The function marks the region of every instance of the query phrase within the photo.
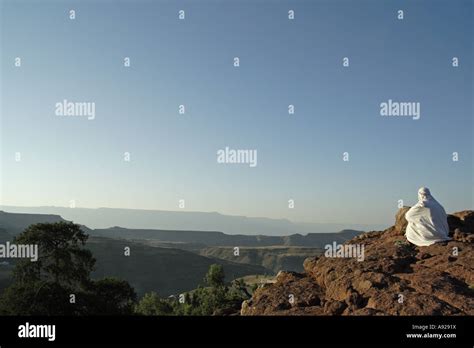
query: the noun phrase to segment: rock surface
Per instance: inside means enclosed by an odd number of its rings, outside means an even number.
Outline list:
[[[418,247],[408,243],[404,235],[407,223],[404,216],[409,207],[403,207],[397,212],[395,225],[385,230],[365,233],[352,239],[344,244],[359,244],[364,246],[364,261],[359,261],[355,258],[315,257],[306,259],[304,263],[305,273],[279,272],[275,284],[268,284],[256,290],[252,298],[242,304],[241,315],[474,315],[474,211],[462,211],[448,216],[448,222],[453,240],[424,247]]]

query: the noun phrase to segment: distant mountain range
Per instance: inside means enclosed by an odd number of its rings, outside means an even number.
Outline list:
[[[341,223],[298,223],[283,219],[276,219],[225,215],[215,212],[164,211],[154,210],[145,210],[102,208],[93,209],[85,208],[49,207],[25,207],[7,206],[1,205],[0,209],[7,212],[16,213],[58,215],[66,220],[85,225],[92,229],[103,229],[115,226],[131,229],[149,230],[151,229],[170,230],[205,231],[219,231],[227,234],[279,236],[286,236],[294,234],[323,233],[334,232],[349,229],[364,231],[378,230],[388,227],[383,225],[368,225]]]
[[[0,210],[0,232],[4,231],[0,235],[6,238],[7,234],[12,235],[16,235],[22,232],[29,226],[36,223],[52,223],[61,221],[65,221],[61,216],[49,214],[40,214],[18,213],[7,213]]]
[[[247,235],[231,235],[215,231],[177,230],[133,229],[118,227],[113,227],[105,229],[91,229],[84,225],[84,230],[91,236],[125,239],[157,241],[174,245],[182,244],[193,245],[190,247],[181,249],[199,249],[206,246],[253,247],[280,246],[298,246],[323,248],[326,244],[334,242],[342,242],[355,236],[361,233],[361,231],[351,230],[346,230],[336,233],[310,233],[306,235],[296,234],[285,236]],[[9,213],[0,211],[0,228],[11,235],[15,235],[21,233],[25,228],[34,223],[45,222],[53,222],[64,221],[63,217],[56,215],[51,215],[15,213]]]
[[[223,265],[228,280],[255,274],[271,274],[282,268],[289,270],[301,270],[302,261],[307,257],[319,254],[324,245],[334,242],[343,242],[361,233],[355,230],[345,230],[338,233],[310,233],[306,235],[296,234],[281,236],[252,235],[236,234],[232,235],[214,231],[142,229],[115,227],[103,229],[92,229],[82,224],[83,229],[90,237],[86,245],[92,252],[97,261],[94,277],[115,276],[130,282],[139,294],[151,291],[157,291],[163,296],[193,289],[201,282],[210,265],[216,263]],[[83,224],[84,220],[66,218],[53,214],[44,214],[12,213],[0,211],[0,243],[11,240],[31,225],[37,223],[51,223],[68,220]],[[0,266],[0,287],[6,286],[10,280],[11,266]],[[123,253],[125,245],[131,248],[131,257],[126,257]],[[234,255],[234,246],[242,249],[239,256]],[[69,212],[77,209],[64,209]]]
[[[311,233],[304,236],[299,234],[295,234],[287,236],[244,235],[229,235],[221,232],[207,231],[146,230],[132,229],[127,229],[119,227],[112,227],[114,228],[89,230],[90,235],[112,238],[133,239],[144,239],[172,243],[184,243],[204,246],[253,247],[282,246],[293,246],[316,247],[322,248],[327,244],[333,243],[335,241],[339,243],[352,238],[363,232],[352,230],[346,230],[336,233]]]

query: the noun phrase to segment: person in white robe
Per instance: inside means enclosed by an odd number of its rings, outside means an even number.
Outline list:
[[[408,210],[405,216],[408,223],[405,235],[408,241],[418,246],[428,246],[438,242],[450,240],[449,233],[449,227],[447,221],[447,215],[443,207],[431,194],[429,188],[423,187],[418,190],[418,203],[416,204]]]

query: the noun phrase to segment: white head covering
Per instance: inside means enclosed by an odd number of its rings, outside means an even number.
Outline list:
[[[429,189],[426,187],[421,187],[418,191],[418,202],[419,204],[424,205],[423,203],[428,201],[430,200],[434,200],[434,199],[431,194]]]

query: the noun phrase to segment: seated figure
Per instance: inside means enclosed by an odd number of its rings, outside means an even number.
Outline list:
[[[408,210],[405,216],[408,223],[405,235],[408,241],[418,246],[428,246],[437,242],[449,240],[449,229],[447,221],[447,215],[444,209],[433,197],[428,188],[423,187],[418,190],[418,203],[416,204]]]

